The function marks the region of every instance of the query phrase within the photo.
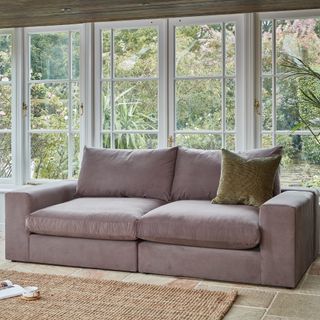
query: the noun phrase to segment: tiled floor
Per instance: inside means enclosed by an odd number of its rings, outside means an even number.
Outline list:
[[[320,320],[320,258],[312,265],[307,273],[303,278],[296,289],[293,290],[231,283],[212,281],[207,281],[196,279],[178,278],[167,276],[111,271],[85,269],[83,268],[65,267],[35,264],[29,264],[13,262],[4,259],[4,235],[0,233],[0,269],[14,270],[18,271],[64,275],[70,275],[90,278],[107,279],[130,282],[134,282],[191,288],[213,290],[221,290],[225,291],[235,289],[239,292],[235,303],[225,318],[225,320]]]

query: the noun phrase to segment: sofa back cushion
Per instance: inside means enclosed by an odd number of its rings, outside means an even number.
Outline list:
[[[170,197],[170,191],[172,184],[174,173],[177,149],[176,147],[168,149],[148,150],[118,150],[89,148],[85,147],[77,189],[78,196],[89,197],[134,197],[153,198],[168,201]]]
[[[221,170],[221,150],[204,150],[190,149],[179,147],[177,155],[175,174],[172,187],[171,196],[171,200],[211,200],[216,196],[220,178]],[[275,148],[263,149],[257,149],[240,154],[248,158],[269,157],[283,154],[282,153],[282,147],[273,147]],[[280,188],[279,173],[277,172],[275,180],[273,193],[275,195],[280,193]]]

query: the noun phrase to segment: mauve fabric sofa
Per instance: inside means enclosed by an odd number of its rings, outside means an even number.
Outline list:
[[[221,151],[207,151],[174,147],[169,149],[128,151],[85,148],[79,180],[52,183],[33,187],[27,187],[6,194],[6,258],[15,261],[21,261],[159,274],[288,287],[295,287],[318,253],[317,223],[319,197],[317,191],[312,189],[280,190],[279,175],[275,177],[274,196],[259,208],[242,205],[226,205],[210,204],[216,194],[219,183],[221,164]],[[245,153],[246,157],[264,157],[281,154],[281,147],[255,150]]]

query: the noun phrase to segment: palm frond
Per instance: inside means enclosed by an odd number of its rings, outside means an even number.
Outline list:
[[[287,54],[283,55],[280,61],[280,64],[283,68],[287,70],[287,71],[284,75],[285,78],[293,77],[297,78],[306,77],[311,77],[320,80],[320,73],[316,71],[301,59]]]
[[[315,132],[312,127],[312,124],[306,119],[300,115],[300,114],[299,112],[299,117],[301,121],[302,124],[306,126],[306,127],[310,132],[318,144],[320,145],[320,140],[319,138],[320,134]]]
[[[310,104],[315,107],[320,109],[320,97],[318,97],[310,90],[309,89],[305,90],[301,88],[299,89],[302,94],[304,98],[304,101]]]

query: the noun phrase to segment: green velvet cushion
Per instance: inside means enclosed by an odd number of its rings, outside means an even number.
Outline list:
[[[242,204],[260,207],[265,202],[273,196],[273,190],[275,175],[281,160],[281,156],[256,158],[248,159],[222,148],[222,162],[221,175],[217,195],[212,201],[212,203],[227,204]]]

